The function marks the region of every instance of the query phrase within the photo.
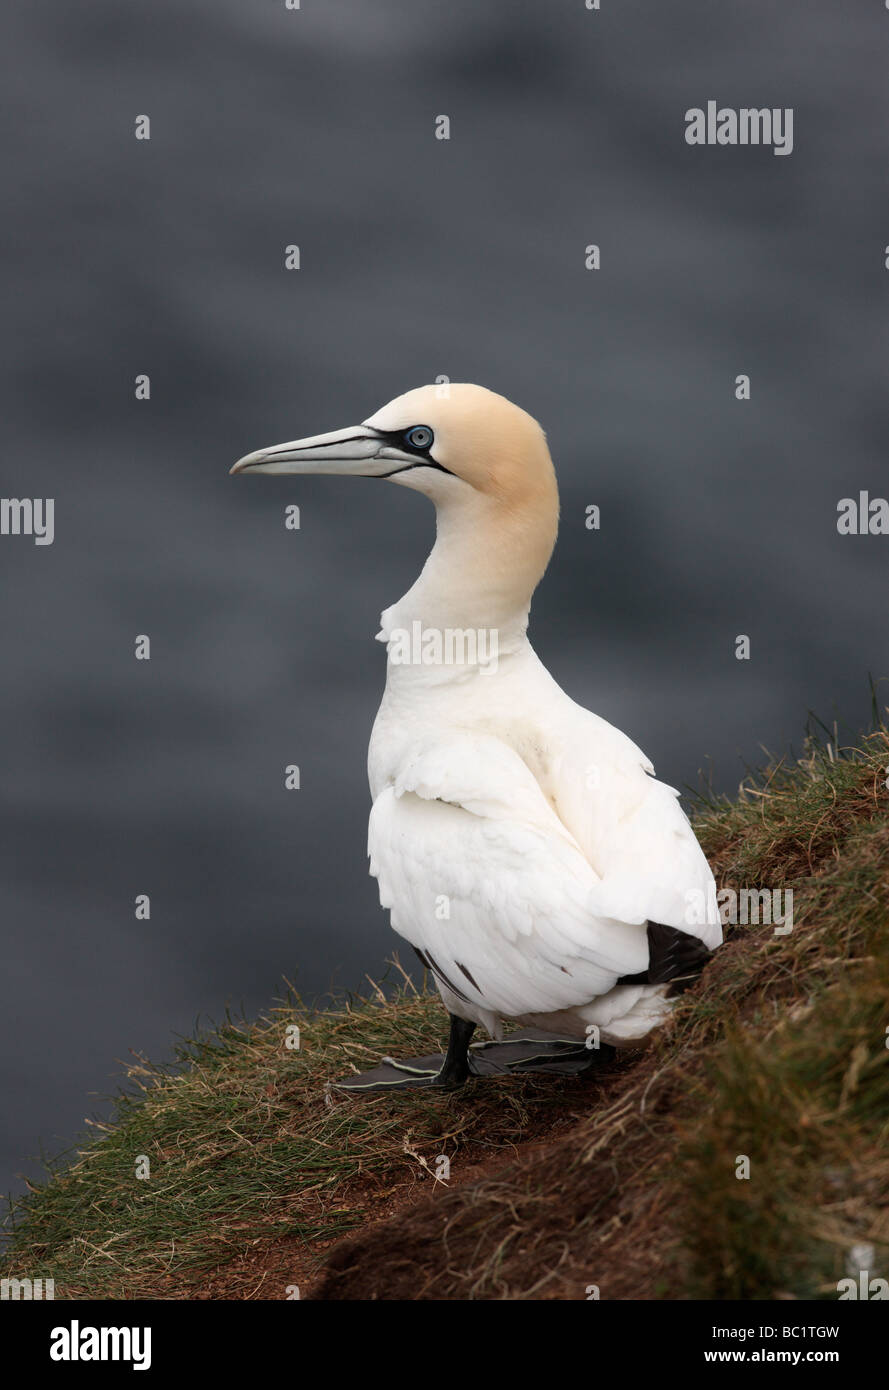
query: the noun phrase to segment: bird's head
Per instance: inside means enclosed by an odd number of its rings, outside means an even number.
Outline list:
[[[543,430],[531,416],[495,392],[473,384],[454,383],[419,387],[396,398],[358,425],[273,446],[245,455],[230,472],[299,475],[324,474],[386,479],[425,493],[439,505],[476,495],[510,510],[537,503],[542,509],[558,504],[554,473]]]

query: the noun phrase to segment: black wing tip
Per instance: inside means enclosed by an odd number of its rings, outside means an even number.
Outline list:
[[[695,982],[709,961],[713,952],[698,938],[677,928],[649,920],[646,925],[649,950],[649,965],[647,970],[631,976],[622,976],[617,984],[670,984],[669,997],[681,993]]]

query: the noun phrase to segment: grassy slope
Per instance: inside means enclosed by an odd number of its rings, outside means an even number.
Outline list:
[[[876,1246],[875,1272],[889,1273],[889,789],[889,737],[883,729],[838,758],[834,747],[812,747],[803,761],[752,778],[736,803],[705,808],[695,823],[720,885],[795,889],[793,934],[776,938],[770,926],[738,927],[654,1043],[589,1079],[515,1078],[471,1084],[454,1097],[422,1093],[356,1099],[325,1091],[327,1080],[386,1054],[416,1055],[439,1049],[445,1028],[440,1005],[405,983],[388,1002],[380,998],[313,1015],[290,999],[256,1024],[233,1023],[185,1047],[174,1072],[140,1062],[129,1071],[139,1093],[120,1099],[116,1122],[18,1206],[6,1273],[56,1278],[56,1297],[283,1297],[292,1282],[321,1298],[583,1298],[594,1283],[604,1297],[834,1297],[851,1245]],[[436,1183],[428,1169],[442,1153],[451,1159],[451,1183]],[[286,1027],[297,1021],[303,1033],[299,1052],[285,1047]],[[151,1159],[151,1179],[134,1176],[140,1154]],[[735,1177],[739,1154],[750,1159],[750,1180]]]

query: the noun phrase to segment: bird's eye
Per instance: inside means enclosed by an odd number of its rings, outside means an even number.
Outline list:
[[[405,437],[406,441],[412,448],[420,450],[428,450],[432,443],[434,438],[433,430],[426,426],[421,425],[412,428],[407,431]]]

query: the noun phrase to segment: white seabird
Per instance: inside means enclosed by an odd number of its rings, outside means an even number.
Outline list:
[[[628,737],[566,696],[536,656],[526,635],[531,598],[555,547],[559,507],[555,474],[543,430],[532,417],[496,393],[472,384],[418,387],[390,402],[360,425],[271,447],[242,457],[232,473],[329,474],[383,478],[426,494],[437,507],[437,538],[420,576],[404,596],[382,614],[380,638],[388,649],[386,688],[370,741],[369,864],[395,931],[407,939],[434,976],[451,1020],[451,1038],[439,1084],[460,1085],[468,1075],[467,1047],[476,1024],[500,1038],[504,1019],[559,1035],[620,1045],[637,1042],[668,1017],[677,981],[694,975],[722,938],[711,870],[673,789],[655,780],[652,764]]]

